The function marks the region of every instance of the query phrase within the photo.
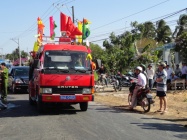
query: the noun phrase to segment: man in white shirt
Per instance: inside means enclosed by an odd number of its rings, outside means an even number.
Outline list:
[[[138,66],[138,68],[137,66],[135,72],[138,76],[138,82],[136,84],[135,88],[133,92],[132,99],[131,103],[130,110],[133,110],[134,106],[135,108],[137,104],[137,94],[139,89],[145,88],[146,84],[146,77],[142,72],[141,74],[142,70],[142,67]]]
[[[183,62],[182,65],[181,74],[182,72],[182,77],[180,78],[185,79],[187,78],[187,76],[186,78],[187,72],[187,67],[185,62]]]
[[[171,82],[171,73],[173,72],[171,68],[170,68],[168,64],[165,69],[167,73],[167,84],[170,84]]]
[[[149,82],[149,87],[151,91],[153,84],[153,79],[155,72],[152,68],[152,66],[153,65],[149,64],[147,70],[147,74]]]

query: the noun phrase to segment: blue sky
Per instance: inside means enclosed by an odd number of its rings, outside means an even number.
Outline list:
[[[103,41],[97,41],[105,38],[108,38],[111,32],[115,32],[116,35],[122,33],[126,30],[130,30],[130,23],[133,21],[137,21],[140,23],[178,11],[182,9],[187,8],[187,0],[155,0],[157,1],[149,0],[132,0],[134,1],[126,0],[16,0],[1,0],[0,16],[1,20],[0,25],[0,54],[4,54],[11,53],[18,46],[15,42],[10,39],[12,38],[19,39],[20,45],[20,49],[29,52],[33,49],[34,41],[37,39],[33,36],[37,34],[37,17],[41,17],[45,25],[44,31],[45,35],[49,35],[49,17],[54,15],[54,19],[58,27],[57,27],[55,31],[58,36],[60,33],[59,27],[60,25],[60,11],[67,15],[71,17],[72,11],[71,7],[74,5],[75,19],[82,20],[84,17],[91,21],[90,27],[91,33],[88,39],[90,41],[96,41],[95,43],[101,45]],[[186,11],[166,20],[173,30],[176,25],[176,21],[180,14],[184,14]]]

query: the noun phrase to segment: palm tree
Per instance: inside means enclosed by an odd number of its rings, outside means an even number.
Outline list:
[[[156,33],[155,32],[155,27],[153,23],[149,21],[147,22],[146,22],[142,25],[144,25],[143,38],[155,38]]]
[[[172,33],[170,28],[167,24],[166,26],[166,23],[163,19],[159,21],[156,23],[157,28],[156,31],[156,36],[155,40],[158,42],[163,42],[165,45],[166,41],[167,43],[171,42],[171,38],[170,37]]]
[[[173,34],[173,37],[176,38],[181,35],[185,30],[186,32],[187,24],[187,15],[185,14],[184,14],[180,16],[178,22],[177,21],[178,27],[177,25]]]

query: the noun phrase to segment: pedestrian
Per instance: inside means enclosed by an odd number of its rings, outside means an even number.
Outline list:
[[[175,75],[180,76],[181,74],[181,69],[179,68],[179,64],[177,64],[175,70]]]
[[[175,75],[175,72],[172,72],[171,75],[171,82],[176,81],[174,80],[179,79],[179,77]]]
[[[108,84],[106,76],[106,70],[103,64],[102,64],[98,71],[100,75],[100,79],[102,82],[103,78],[107,87]]]
[[[167,88],[166,82],[167,84],[167,73],[165,69],[166,65],[164,62],[161,62],[159,65],[159,71],[156,76],[157,88],[156,87],[157,95],[159,98],[160,102],[160,106],[159,110],[156,111],[159,112],[163,113],[167,112],[167,100],[166,96]],[[162,109],[162,105],[164,105],[163,111]]]
[[[182,79],[186,79],[187,73],[187,69],[186,62],[183,62],[182,65],[182,69],[181,70],[182,76],[181,77]]]
[[[6,64],[5,63],[1,63],[1,68],[0,72],[1,74],[1,80],[2,78],[1,82],[2,80],[1,87],[1,99],[3,103],[6,103],[7,101],[7,95],[8,89],[7,91],[8,85],[8,69],[6,68]]]
[[[149,89],[151,90],[153,86],[153,78],[155,73],[154,69],[153,69],[151,64],[149,64],[147,70],[146,69],[147,73],[147,74],[149,82]]]
[[[168,88],[171,83],[171,76],[172,70],[168,64],[165,69],[167,73],[167,82]]]

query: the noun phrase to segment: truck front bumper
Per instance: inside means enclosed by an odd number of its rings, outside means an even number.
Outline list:
[[[75,103],[86,102],[90,101],[94,101],[94,95],[91,94],[85,95],[86,94],[82,95],[84,94],[73,95],[69,95],[53,94],[42,94],[42,102],[60,102]]]

